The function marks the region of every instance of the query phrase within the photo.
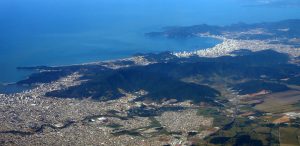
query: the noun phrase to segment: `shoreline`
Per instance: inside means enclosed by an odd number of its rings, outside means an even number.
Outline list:
[[[104,63],[109,63],[117,61],[125,61],[133,58],[134,57],[143,56],[141,55],[135,56],[135,54],[139,54],[138,52],[127,57],[114,59],[106,60],[102,60],[89,62],[83,63],[68,64],[60,65],[55,65],[45,66],[48,67],[64,67],[68,66],[85,65],[95,64]],[[217,40],[221,41],[220,42],[215,44],[213,47],[220,44],[224,41],[224,38],[222,38],[214,36],[206,36],[202,35],[204,36],[194,36],[196,37],[203,38],[207,38]],[[183,51],[172,51],[164,50],[166,51],[152,52],[146,53],[142,53],[143,55],[146,54],[154,53],[157,54],[165,52],[170,52],[172,54],[181,52]],[[205,47],[207,48],[202,48],[194,49],[190,51],[186,51],[188,52],[191,52],[196,51],[208,49],[213,48],[211,47]],[[39,67],[37,66],[29,66],[32,67]],[[21,67],[16,67],[19,68]]]
[[[296,48],[289,45],[279,44],[271,44],[267,41],[263,40],[244,40],[230,39],[220,35],[220,36],[203,33],[204,34],[195,34],[195,37],[214,39],[220,41],[212,47],[201,48],[189,51],[168,51],[154,52],[157,54],[165,52],[169,52],[173,55],[179,58],[186,58],[195,55],[201,57],[210,57],[231,56],[230,52],[242,49],[247,49],[254,52],[264,50],[271,49],[278,52],[287,54],[292,57],[300,56],[300,48]],[[129,56],[123,58],[119,58],[108,60],[101,60],[89,62],[68,64],[46,66],[44,67],[66,67],[70,66],[93,65],[99,65],[107,63],[111,63],[119,61],[128,61],[132,60],[136,57],[141,57],[147,54],[151,54],[151,52],[147,53],[142,53],[141,55],[137,55],[133,54]],[[37,66],[21,67],[16,67],[16,70],[35,70],[45,65],[41,65]],[[14,82],[0,82],[1,86],[15,85],[18,81]],[[32,73],[31,73],[24,79],[28,78]]]
[[[145,53],[141,53],[142,55],[135,56],[135,54],[139,54],[140,53],[136,53],[123,58],[119,58],[106,60],[101,60],[89,62],[78,63],[70,64],[52,65],[46,65],[28,66],[18,66],[14,69],[19,70],[35,70],[34,68],[36,68],[40,66],[51,67],[65,67],[72,66],[89,65],[94,65],[104,63],[110,63],[118,61],[126,61],[131,60],[135,57],[139,57],[144,55],[147,54],[153,53],[157,54],[165,52],[169,52],[174,55],[176,53],[182,52],[180,51],[172,51],[164,50],[166,51],[153,52]],[[222,43],[222,42],[223,41],[218,38],[213,37],[209,36],[196,36],[194,37],[206,38],[211,39],[216,41],[215,45],[214,46],[218,45],[218,44]],[[19,80],[18,81],[10,82],[1,82],[0,80],[0,84],[5,86],[10,85],[16,84]],[[207,47],[203,48],[200,48],[188,51],[190,52],[194,51],[203,50],[211,48],[212,47]],[[24,78],[25,79],[29,77],[32,73],[29,74],[29,75]],[[34,69],[26,69],[28,68],[32,68]],[[218,41],[222,41],[220,42]],[[24,79],[20,79],[22,80]]]
[[[135,61],[133,60],[137,58],[135,57],[141,57],[148,54],[149,54],[153,53],[151,52],[147,53],[142,53],[140,54],[138,53],[134,54],[131,55],[127,57],[114,59],[108,60],[102,60],[90,62],[80,63],[70,64],[54,65],[50,66],[42,65],[35,66],[21,67],[16,67],[16,70],[28,70],[32,71],[36,70],[38,73],[39,71],[38,67],[43,67],[41,66],[48,67],[65,67],[72,66],[97,65],[103,65],[106,63],[111,63],[119,61]],[[6,94],[8,93],[1,93],[4,91],[13,87],[9,87],[11,86],[20,86],[18,87],[22,90],[18,91],[16,89],[16,92],[9,92],[8,94],[21,93],[21,92],[29,90],[30,89],[22,89],[23,86],[16,85],[19,81],[27,79],[33,73],[31,73],[24,78],[20,80],[12,82],[0,82],[0,85],[2,89],[0,91],[1,92],[0,94]],[[162,51],[158,52],[152,52],[156,54],[167,52],[170,52],[170,54],[174,55],[175,51],[174,52],[168,51]],[[216,38],[205,36],[199,36],[203,38],[207,38],[215,40],[221,40]],[[214,46],[218,45],[219,44],[223,42],[217,42]],[[208,47],[204,48],[201,48],[201,50],[208,49],[210,48]],[[200,49],[195,49],[195,51],[198,50]],[[197,36],[195,37],[200,37],[198,36]],[[135,54],[139,54],[139,55],[137,55]]]
[[[125,61],[133,58],[134,57],[143,56],[141,55],[135,56],[135,54],[139,54],[138,52],[127,57],[114,59],[104,60],[95,61],[82,63],[69,64],[59,65],[53,65],[47,66],[47,65],[44,67],[64,67],[68,66],[85,65],[90,65],[102,63],[109,63],[117,61]],[[219,37],[209,36],[194,36],[196,37],[203,38],[207,38],[222,41],[217,43],[212,47],[216,47],[214,46],[221,44],[224,39],[220,39]],[[146,53],[142,53],[143,55],[148,54],[154,53],[157,54],[165,52],[170,52],[172,54],[181,52],[183,51],[172,51],[164,50],[166,51],[152,52]],[[199,48],[188,51],[186,52],[191,52],[196,51],[208,49],[213,48],[211,47],[206,47],[204,48]],[[39,67],[37,66],[28,66],[31,67]],[[41,66],[45,66],[43,65],[38,65]],[[19,67],[16,68],[20,68],[20,66]],[[27,68],[27,67],[23,67],[25,68]],[[22,70],[24,69],[20,69]]]
[[[233,39],[227,38],[224,36],[219,36],[207,34],[196,34],[199,36],[205,36],[217,39],[223,40],[223,42],[213,47],[190,52],[182,51],[184,52],[179,52],[174,54],[175,56],[184,58],[189,57],[195,55],[201,57],[212,57],[212,58],[224,56],[228,56],[232,55],[230,53],[238,50],[245,49],[249,50],[253,52],[271,49],[277,52],[282,53],[288,54],[291,57],[299,57],[300,55],[300,48],[297,48],[293,46],[279,43],[277,44],[271,44],[270,41],[272,40],[249,40]]]

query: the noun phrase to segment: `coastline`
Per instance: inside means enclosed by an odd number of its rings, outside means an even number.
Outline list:
[[[243,49],[247,49],[254,52],[259,51],[270,49],[281,53],[285,53],[292,57],[296,57],[300,56],[300,48],[296,48],[290,45],[278,44],[270,44],[271,41],[263,40],[241,40],[228,38],[224,36],[220,35],[212,35],[208,33],[200,33],[195,35],[195,37],[212,39],[221,41],[217,43],[212,47],[196,49],[193,51],[174,51],[169,53],[179,58],[186,58],[195,55],[201,57],[211,57],[213,58],[223,56],[232,56],[231,52]],[[147,65],[151,63],[146,61],[143,57],[148,54],[152,54],[151,53],[146,53],[140,54],[135,56],[134,54],[127,57],[108,60],[104,60],[88,62],[63,65],[45,66],[21,67],[17,67],[17,69],[22,70],[36,70],[40,72],[43,70],[38,67],[65,67],[73,66],[96,65],[101,65],[113,69],[117,69],[121,67],[115,66],[112,65],[117,62],[127,61],[131,61],[138,65]],[[16,85],[17,81],[16,82],[0,83],[3,87],[11,85]],[[23,79],[29,78],[31,74]],[[155,54],[163,53],[164,51],[160,52]]]
[[[138,64],[140,63],[140,65],[148,65],[148,63],[144,63],[142,60],[143,55],[151,54],[151,52],[147,52],[149,53],[135,53],[130,55],[126,57],[119,58],[106,60],[100,60],[89,62],[78,63],[70,64],[48,65],[50,66],[45,65],[47,66],[44,67],[64,67],[73,66],[92,65],[99,65],[110,64],[116,62],[128,61],[132,61]],[[23,71],[21,70],[33,71],[25,76],[26,77],[10,82],[1,82],[0,80],[0,85],[5,88],[5,86],[9,88],[8,86],[14,85],[18,85],[17,84],[19,81],[27,79],[35,70],[38,72],[42,71],[37,68],[40,67],[45,66],[43,65],[38,65],[36,66],[18,66],[14,69],[18,72]],[[213,46],[217,45],[223,42],[219,42],[220,39],[215,38],[211,37],[204,36],[202,37],[200,36],[199,38],[203,38],[212,39],[214,45]],[[152,52],[152,53],[157,54],[165,52],[169,52],[172,54],[174,54],[176,52],[181,52],[179,51],[172,51],[172,49],[169,50],[156,52]],[[206,49],[211,47],[203,47],[205,48],[200,48],[202,49]],[[117,69],[118,67],[115,68],[113,67],[110,68]],[[204,43],[200,41],[199,44]],[[136,57],[136,54],[140,54],[138,55]],[[198,50],[200,49],[196,49],[194,50]]]
[[[213,57],[228,56],[232,55],[231,52],[243,49],[246,49],[254,52],[259,51],[270,49],[278,52],[287,54],[292,57],[299,57],[300,55],[300,48],[297,48],[290,45],[280,44],[270,44],[271,40],[267,41],[268,40],[249,40],[233,39],[227,38],[224,36],[219,35],[201,34],[196,34],[202,37],[205,36],[213,38],[222,40],[223,42],[211,48],[204,49],[190,52],[183,51],[183,52],[174,53],[175,56],[180,57],[189,57],[195,55],[201,57]]]
[[[203,57],[213,57],[228,56],[232,55],[231,52],[236,51],[242,49],[246,49],[250,50],[254,52],[264,50],[271,49],[281,53],[285,53],[288,54],[293,57],[297,57],[300,56],[300,48],[295,48],[289,45],[277,44],[269,44],[269,42],[261,40],[240,40],[225,38],[227,37],[219,35],[201,34],[196,34],[195,36],[197,37],[215,39],[221,41],[214,46],[215,47],[210,47],[198,49],[196,49],[193,51],[174,51],[169,53],[173,55],[180,58],[182,57],[184,58],[196,55],[196,56]],[[143,53],[142,55],[134,56],[136,55],[131,55],[127,57],[108,60],[104,60],[88,62],[83,63],[67,64],[62,65],[44,66],[47,67],[66,67],[70,66],[93,65],[101,65],[109,63],[112,63],[120,61],[134,61],[135,59],[151,53]],[[29,67],[17,67],[17,69],[22,70],[35,70],[43,66],[33,66]],[[18,81],[14,82],[0,83],[3,85],[12,85],[17,83]],[[166,51],[161,51],[163,52],[156,53],[154,54],[158,54]],[[24,79],[28,78],[32,73],[30,75],[25,78]]]
[[[117,44],[113,44],[105,46],[105,48],[111,48],[109,52],[101,47],[99,48],[95,47],[91,50],[88,49],[86,54],[80,55],[83,53],[77,54],[79,53],[66,54],[69,56],[65,56],[66,52],[58,57],[61,58],[54,58],[51,53],[50,56],[43,55],[50,59],[44,60],[39,59],[34,59],[27,64],[27,62],[21,63],[8,64],[8,62],[2,62],[7,66],[4,70],[3,74],[2,79],[0,76],[0,83],[16,82],[31,74],[21,72],[16,70],[17,67],[23,66],[27,67],[34,66],[39,66],[43,65],[55,67],[71,66],[78,65],[84,65],[95,64],[105,62],[111,62],[130,58],[134,55],[140,53],[154,53],[168,51],[173,52],[195,50],[199,48],[205,49],[214,46],[219,43],[219,42],[212,38],[208,39],[204,38],[204,39],[198,38],[182,39],[176,40],[167,38],[163,39],[158,39],[146,38],[144,30],[142,35],[137,35],[142,38],[136,40],[142,42],[133,42],[130,44],[123,44],[121,45]],[[82,52],[84,50],[78,50]],[[29,57],[28,60],[32,60]],[[57,51],[56,49],[52,51]],[[104,51],[102,54],[102,50]]]

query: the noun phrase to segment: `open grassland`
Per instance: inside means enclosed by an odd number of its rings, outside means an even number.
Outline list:
[[[277,93],[270,94],[265,96],[264,98],[264,102],[255,106],[255,109],[266,112],[277,113],[282,113],[292,111],[298,111],[300,110],[300,106],[295,106],[300,100],[300,91],[294,90],[289,90],[289,91]]]

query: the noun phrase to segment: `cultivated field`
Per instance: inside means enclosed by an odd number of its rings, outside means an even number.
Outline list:
[[[299,146],[300,144],[299,138],[300,134],[300,132],[298,128],[290,127],[281,127],[279,128],[280,134],[280,144],[281,142],[280,146]]]
[[[300,100],[300,91],[294,90],[289,90],[289,91],[277,93],[270,94],[263,97],[264,102],[255,106],[255,110],[256,109],[266,112],[277,113],[282,113],[292,111],[298,111],[300,110],[300,106],[296,106],[296,105]]]

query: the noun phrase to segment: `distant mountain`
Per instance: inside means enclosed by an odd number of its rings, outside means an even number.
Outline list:
[[[286,43],[297,45],[299,45],[299,41],[294,42],[290,42],[284,39],[300,38],[300,19],[290,19],[292,20],[287,20],[276,22],[268,22],[251,24],[241,23],[234,24],[226,26],[217,26],[204,24],[184,27],[167,27],[164,31],[160,32],[154,32],[146,33],[147,36],[153,37],[160,36],[164,36],[170,38],[176,38],[193,37],[197,34],[202,33],[208,33],[212,35],[227,35],[227,37],[231,37],[237,39],[280,39]]]

